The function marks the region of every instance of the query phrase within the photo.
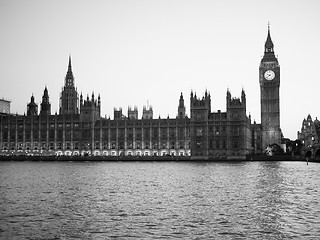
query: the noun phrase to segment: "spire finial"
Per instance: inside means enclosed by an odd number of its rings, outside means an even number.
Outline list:
[[[270,22],[268,20],[268,38],[270,38],[271,40],[270,33]]]
[[[71,71],[71,54],[69,54],[69,58],[68,71]]]
[[[268,21],[268,30],[267,39],[265,43],[265,52],[272,52],[273,54],[273,43],[271,39],[270,28],[270,24]]]
[[[65,79],[65,84],[66,86],[70,86],[74,87],[74,79],[72,70],[71,59],[71,54],[69,54],[69,60],[67,73]]]
[[[181,91],[180,97],[180,101],[184,100],[183,99],[183,95]]]

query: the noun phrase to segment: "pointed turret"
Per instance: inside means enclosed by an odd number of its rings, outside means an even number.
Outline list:
[[[274,47],[273,43],[271,39],[270,32],[270,27],[268,24],[268,32],[267,39],[265,45],[265,52],[273,52],[273,47]]]
[[[184,100],[182,92],[181,93],[179,101],[179,107],[184,107]]]
[[[244,89],[242,89],[241,95],[241,99],[242,105],[243,103],[246,107],[246,95]]]
[[[65,79],[65,86],[72,86],[73,88],[74,84],[74,78],[72,70],[71,57],[71,55],[69,55],[68,71],[67,72]]]
[[[71,55],[69,55],[68,71],[67,71],[65,79],[65,85],[62,90],[60,100],[60,105],[59,114],[78,114],[79,98],[77,91],[74,84],[74,78],[72,70],[71,59]]]
[[[35,103],[33,94],[32,94],[30,103],[27,106],[27,114],[28,116],[33,115],[38,115],[38,105]]]
[[[262,62],[277,61],[277,60],[274,54],[274,45],[271,38],[270,30],[270,26],[268,23],[268,31],[267,38],[265,44],[265,48],[264,55],[262,61]]]
[[[71,59],[71,55],[69,55],[69,60],[68,67],[68,71],[72,72]]]
[[[49,101],[49,97],[47,87],[45,87],[44,92],[42,98],[41,106],[40,115],[51,115],[51,105]]]
[[[48,96],[48,92],[47,87],[46,85],[44,91],[44,96]]]
[[[183,95],[181,91],[180,99],[179,99],[178,114],[178,118],[185,118],[186,116],[186,112],[185,108]]]
[[[80,104],[82,107],[83,103],[83,96],[81,91],[80,98]]]
[[[226,97],[227,107],[230,105],[231,101],[231,94],[229,89],[228,87]]]

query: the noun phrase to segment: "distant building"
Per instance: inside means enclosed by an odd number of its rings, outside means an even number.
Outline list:
[[[33,95],[27,107],[27,115],[0,115],[0,154],[31,154],[54,155],[84,155],[82,154],[113,156],[123,155],[128,156],[161,156],[165,155],[184,156],[189,156],[193,159],[236,158],[244,158],[250,154],[262,154],[267,146],[275,143],[280,144],[281,137],[279,99],[280,69],[277,59],[274,54],[273,45],[270,35],[270,29],[268,29],[265,51],[259,67],[259,75],[261,98],[261,124],[251,123],[251,116],[246,114],[246,95],[243,89],[240,97],[233,97],[228,89],[226,95],[226,112],[219,111],[211,112],[211,94],[206,90],[204,96],[198,97],[196,93],[190,92],[190,118],[187,117],[183,94],[181,92],[177,108],[176,118],[153,119],[153,106],[143,106],[141,119],[138,118],[138,107],[128,108],[127,116],[122,112],[122,108],[114,108],[114,119],[101,117],[101,100],[100,95],[96,98],[94,93],[84,99],[82,92],[79,100],[72,70],[70,55],[67,73],[60,97],[60,103],[59,114],[52,114],[48,91],[45,87],[40,106],[40,114],[38,114],[38,106]],[[7,107],[8,103],[3,103]]]
[[[305,147],[311,147],[315,145],[315,144],[319,144],[320,138],[320,122],[317,118],[313,121],[311,116],[310,114],[303,120],[302,124],[301,131],[298,131],[297,134],[297,139],[301,141],[302,145]]]
[[[312,159],[320,160],[320,122],[317,118],[313,121],[311,116],[310,114],[303,120],[302,124],[301,131],[298,131],[297,134],[298,141],[301,142],[301,155],[305,157],[305,158]]]
[[[10,114],[10,103],[12,102],[8,101],[10,100],[0,99],[0,114]]]

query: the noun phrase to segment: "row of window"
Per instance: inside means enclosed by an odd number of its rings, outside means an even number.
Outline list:
[[[46,141],[47,139],[50,141],[63,139],[68,140],[92,140],[92,137],[100,142],[100,137],[103,141],[120,139],[137,140],[165,140],[170,139],[177,140],[175,139],[181,140],[185,140],[191,138],[187,135],[170,135],[164,134],[160,135],[140,134],[128,134],[127,136],[123,135],[111,134],[101,134],[97,133],[96,132],[93,137],[92,132],[66,132],[63,134],[62,130],[55,132],[49,132],[49,135],[45,132],[41,132],[39,136],[39,132],[34,132],[31,136],[31,133],[19,133],[16,137],[15,133],[9,135],[5,132],[2,136],[2,142],[13,141],[18,141],[18,142],[35,140]]]
[[[226,133],[226,126],[221,126],[223,127],[218,126],[212,127],[214,126],[211,126],[207,129],[209,130],[208,133],[210,135],[225,135]],[[231,126],[231,135],[238,136],[240,135],[240,127],[238,126]],[[196,127],[196,136],[204,136],[206,135],[205,131],[205,127]]]
[[[186,149],[190,148],[190,142],[152,142],[154,143],[140,141],[134,142],[121,142],[111,141],[110,143],[106,142],[96,142],[92,144],[91,142],[74,142],[73,144],[70,142],[65,142],[64,148],[62,142],[57,142],[56,144],[53,142],[49,142],[48,144],[44,142],[33,142],[31,145],[31,142],[27,142],[24,144],[20,142],[16,144],[12,142],[10,144],[6,143],[2,143],[2,149],[5,150],[51,150],[72,149],[77,150],[81,149],[88,150],[92,148],[97,149]]]
[[[208,144],[208,149],[227,149],[227,145],[225,140],[221,141],[217,140],[218,141],[210,140]],[[195,149],[201,149],[205,148],[205,146],[204,142],[200,141],[196,141],[195,144]],[[240,142],[238,141],[232,141],[231,144],[232,149],[238,149],[240,146]]]

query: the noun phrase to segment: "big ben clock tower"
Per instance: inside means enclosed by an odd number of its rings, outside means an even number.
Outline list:
[[[265,43],[265,48],[264,55],[261,61],[259,69],[260,92],[261,102],[261,114],[262,136],[262,148],[265,149],[269,145],[275,143],[280,145],[281,141],[280,116],[279,98],[280,76],[280,67],[277,59],[274,53],[274,46],[270,34],[270,28],[268,25],[268,32],[267,39]]]

